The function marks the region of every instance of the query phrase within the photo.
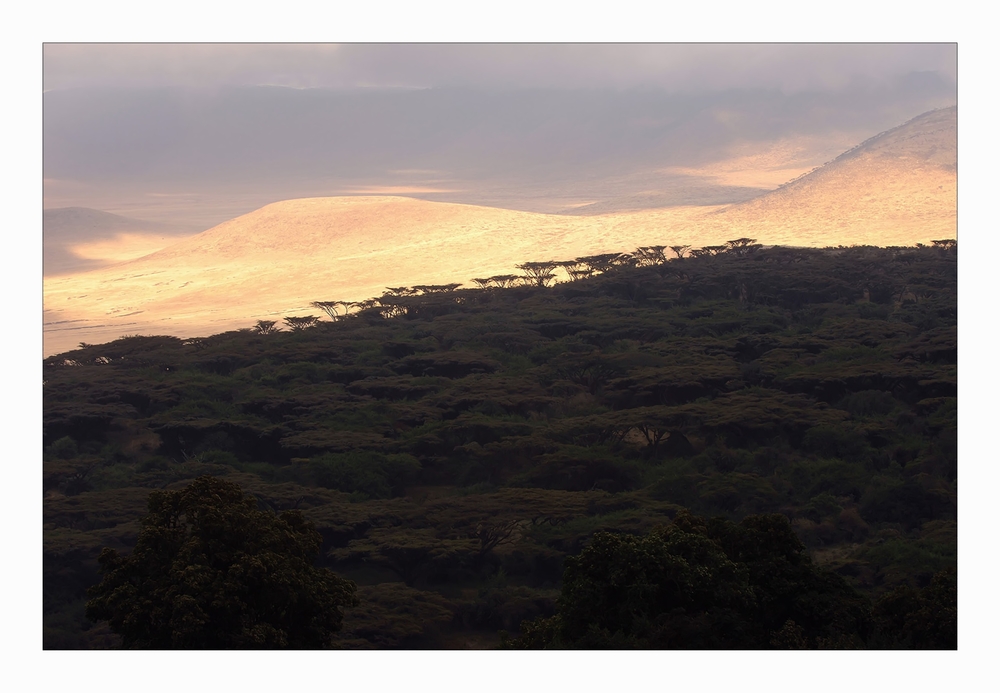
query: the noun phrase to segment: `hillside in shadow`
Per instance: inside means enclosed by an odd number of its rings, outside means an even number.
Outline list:
[[[378,298],[349,305],[316,304],[315,310],[208,337],[133,336],[52,356],[44,361],[44,542],[45,648],[113,647],[116,636],[84,619],[85,589],[96,582],[100,548],[131,549],[151,490],[181,488],[205,473],[234,481],[273,511],[298,508],[323,534],[323,564],[358,584],[360,605],[346,611],[340,644],[350,648],[492,648],[527,623],[572,622],[563,568],[606,533],[641,538],[693,515],[738,523],[763,514],[780,514],[803,551],[797,580],[819,580],[859,610],[859,619],[832,631],[823,614],[842,602],[796,602],[793,625],[774,623],[748,641],[702,638],[703,646],[942,647],[913,621],[935,577],[956,566],[957,455],[956,246],[951,242],[913,248],[763,248],[746,240],[690,253],[657,247],[580,259],[563,267],[575,279],[550,286],[553,265],[526,262],[520,275],[483,277],[475,290],[443,286],[397,287]],[[666,646],[703,621],[692,616],[631,645]],[[718,551],[733,551],[719,525],[705,525]]]

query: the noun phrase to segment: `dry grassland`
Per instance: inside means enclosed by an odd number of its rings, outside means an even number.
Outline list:
[[[887,135],[771,193],[735,206],[675,207],[587,216],[543,214],[386,196],[296,199],[272,204],[140,258],[79,275],[46,279],[44,291],[44,348],[46,356],[73,348],[81,341],[102,342],[130,333],[199,336],[252,325],[256,320],[317,313],[308,303],[320,300],[358,300],[382,294],[385,287],[458,282],[468,285],[471,278],[516,272],[515,265],[524,261],[563,260],[597,253],[630,251],[639,246],[685,244],[699,247],[749,235],[762,243],[820,247],[857,244],[906,245],[956,237],[957,195],[954,142],[954,110]],[[125,251],[102,247],[81,249],[96,255]]]

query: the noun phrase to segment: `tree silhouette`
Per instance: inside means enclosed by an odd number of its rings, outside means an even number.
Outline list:
[[[397,290],[392,290],[388,291],[378,298],[374,300],[374,304],[380,308],[379,313],[382,317],[387,319],[406,315],[412,303],[410,297],[417,292],[415,289],[406,289],[409,293],[405,294],[394,292]]]
[[[256,324],[252,329],[255,332],[259,334],[271,334],[280,330],[276,325],[276,321],[264,320],[258,320]]]
[[[617,253],[609,253],[600,255],[586,256],[577,258],[577,262],[584,266],[589,270],[591,274],[596,273],[604,273],[612,268],[612,260],[617,257]]]
[[[554,261],[549,261],[545,262],[528,262],[515,266],[524,272],[523,279],[527,285],[531,285],[541,287],[547,287],[555,280],[554,271],[558,264]]]
[[[422,293],[422,294],[445,293],[452,292],[456,289],[461,286],[461,283],[450,283],[452,284],[440,285],[415,285],[413,289]]]
[[[622,253],[612,260],[612,266],[616,268],[636,267],[640,265],[637,256],[631,253]]]
[[[945,239],[943,240],[932,240],[931,242],[934,247],[942,249],[946,251],[953,251],[957,249],[957,239]]]
[[[416,288],[402,287],[387,287],[386,292],[382,295],[397,297],[412,296],[417,294]]]
[[[691,247],[690,245],[673,245],[675,246],[670,246],[670,250],[674,252],[677,259],[681,259],[690,251]]]
[[[508,275],[494,275],[488,279],[496,284],[498,288],[509,288],[515,285],[521,278],[519,275],[506,274]]]
[[[593,270],[580,260],[565,261],[559,263],[566,271],[570,278],[574,281],[587,278],[593,275]]]
[[[313,326],[316,325],[319,319],[315,316],[291,316],[284,318],[284,321],[292,331],[300,331]]]
[[[638,266],[653,266],[663,264],[667,261],[664,252],[666,246],[648,246],[638,248],[633,256]]]
[[[747,256],[753,254],[763,246],[757,243],[756,239],[744,238],[726,241],[726,251],[737,256]]]
[[[325,312],[330,318],[334,322],[345,316],[349,308],[354,303],[343,301],[317,301],[310,304],[310,305]]]
[[[478,560],[482,561],[489,552],[499,545],[513,541],[515,532],[520,524],[518,520],[509,519],[480,522],[476,528],[476,535],[480,542]]]
[[[322,536],[296,510],[276,514],[258,509],[256,499],[245,495],[237,484],[204,475],[180,491],[153,491],[134,550],[126,558],[106,547],[99,558],[102,581],[90,589],[85,613],[93,621],[106,621],[128,649],[188,649],[321,648],[330,646],[332,636],[341,628],[343,607],[356,605],[355,585],[326,569],[313,566],[322,545]]]

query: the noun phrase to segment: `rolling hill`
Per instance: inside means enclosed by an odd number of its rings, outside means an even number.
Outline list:
[[[839,238],[843,233],[850,237],[865,229],[872,244],[883,245],[920,243],[924,234],[940,237],[954,237],[957,211],[957,109],[953,107],[927,113],[866,141],[812,172],[757,198],[720,210],[717,214],[734,227],[740,227],[748,234],[794,234],[813,226],[830,235],[830,244],[844,243]]]
[[[516,272],[515,265],[527,261],[570,259],[589,254],[632,250],[637,246],[659,244],[713,245],[748,235],[763,243],[821,247],[853,244],[904,245],[957,236],[956,108],[929,112],[867,141],[808,174],[750,201],[724,206],[686,206],[582,216],[544,214],[387,196],[314,198],[276,202],[142,257],[74,276],[46,278],[44,305],[45,355],[66,351],[82,341],[101,342],[129,333],[197,336],[251,325],[258,319],[317,313],[308,303],[318,300],[357,300],[380,295],[386,286],[459,282],[469,284],[471,278]]]
[[[95,269],[144,256],[176,241],[176,236],[189,233],[191,229],[178,229],[168,224],[131,218],[99,210],[82,207],[63,207],[43,210],[43,272],[46,277],[69,275]]]

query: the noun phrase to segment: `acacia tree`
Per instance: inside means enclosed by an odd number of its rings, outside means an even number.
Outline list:
[[[520,525],[520,521],[513,519],[500,520],[494,519],[478,523],[476,530],[476,536],[480,542],[478,561],[482,561],[488,553],[498,546],[512,541],[516,538],[515,532]]]
[[[753,239],[744,237],[726,242],[727,252],[739,256],[747,256],[753,254],[763,246],[757,243],[757,239]]]
[[[634,267],[638,266],[638,259],[633,253],[621,253],[612,260],[612,266],[617,268]]]
[[[577,258],[577,262],[587,266],[591,272],[605,273],[615,267],[620,266],[619,258],[623,255],[619,253],[607,253],[598,255]]]
[[[413,301],[407,300],[412,294],[403,295],[396,293],[385,292],[382,296],[375,300],[375,305],[379,306],[379,314],[386,319],[402,316],[407,314]]]
[[[488,281],[494,282],[497,286],[499,288],[503,289],[512,287],[522,278],[517,275],[508,274],[506,275],[496,275],[489,278]]]
[[[572,281],[588,278],[593,275],[593,270],[585,265],[587,264],[578,259],[576,260],[564,261],[559,263],[566,271]]]
[[[256,324],[252,329],[255,332],[259,334],[270,334],[279,331],[279,329],[276,325],[276,321],[264,320],[258,320]]]
[[[932,240],[931,242],[934,247],[945,250],[946,252],[955,251],[957,248],[957,239],[944,239],[942,240]]]
[[[548,261],[544,262],[528,262],[515,266],[524,272],[523,280],[526,284],[541,287],[547,287],[555,280],[554,271],[558,264],[554,261]]]
[[[691,247],[690,245],[676,245],[668,247],[675,253],[677,259],[681,259],[690,251]]]
[[[342,624],[342,608],[357,605],[354,583],[343,579],[327,569],[313,566],[322,545],[322,536],[295,509],[278,515],[258,509],[256,499],[245,495],[237,484],[204,475],[180,491],[155,491],[149,496],[148,509],[134,549],[127,557],[105,547],[98,559],[103,580],[88,591],[87,617],[94,621],[106,621],[128,649],[235,649],[280,648],[311,649],[328,647]]]
[[[318,301],[310,303],[310,305],[325,312],[330,318],[334,322],[345,316],[352,303],[344,301]]]
[[[456,289],[461,286],[461,283],[450,283],[452,284],[440,285],[417,285],[413,287],[414,290],[423,294],[442,293],[447,293],[452,292]]]
[[[316,325],[319,319],[317,316],[290,316],[284,318],[284,321],[292,331],[300,331]]]
[[[417,288],[401,287],[387,287],[387,291],[383,294],[384,296],[399,297],[412,296],[417,294]]]
[[[648,246],[638,248],[633,255],[638,266],[653,266],[663,264],[667,261],[664,252],[666,246]]]

